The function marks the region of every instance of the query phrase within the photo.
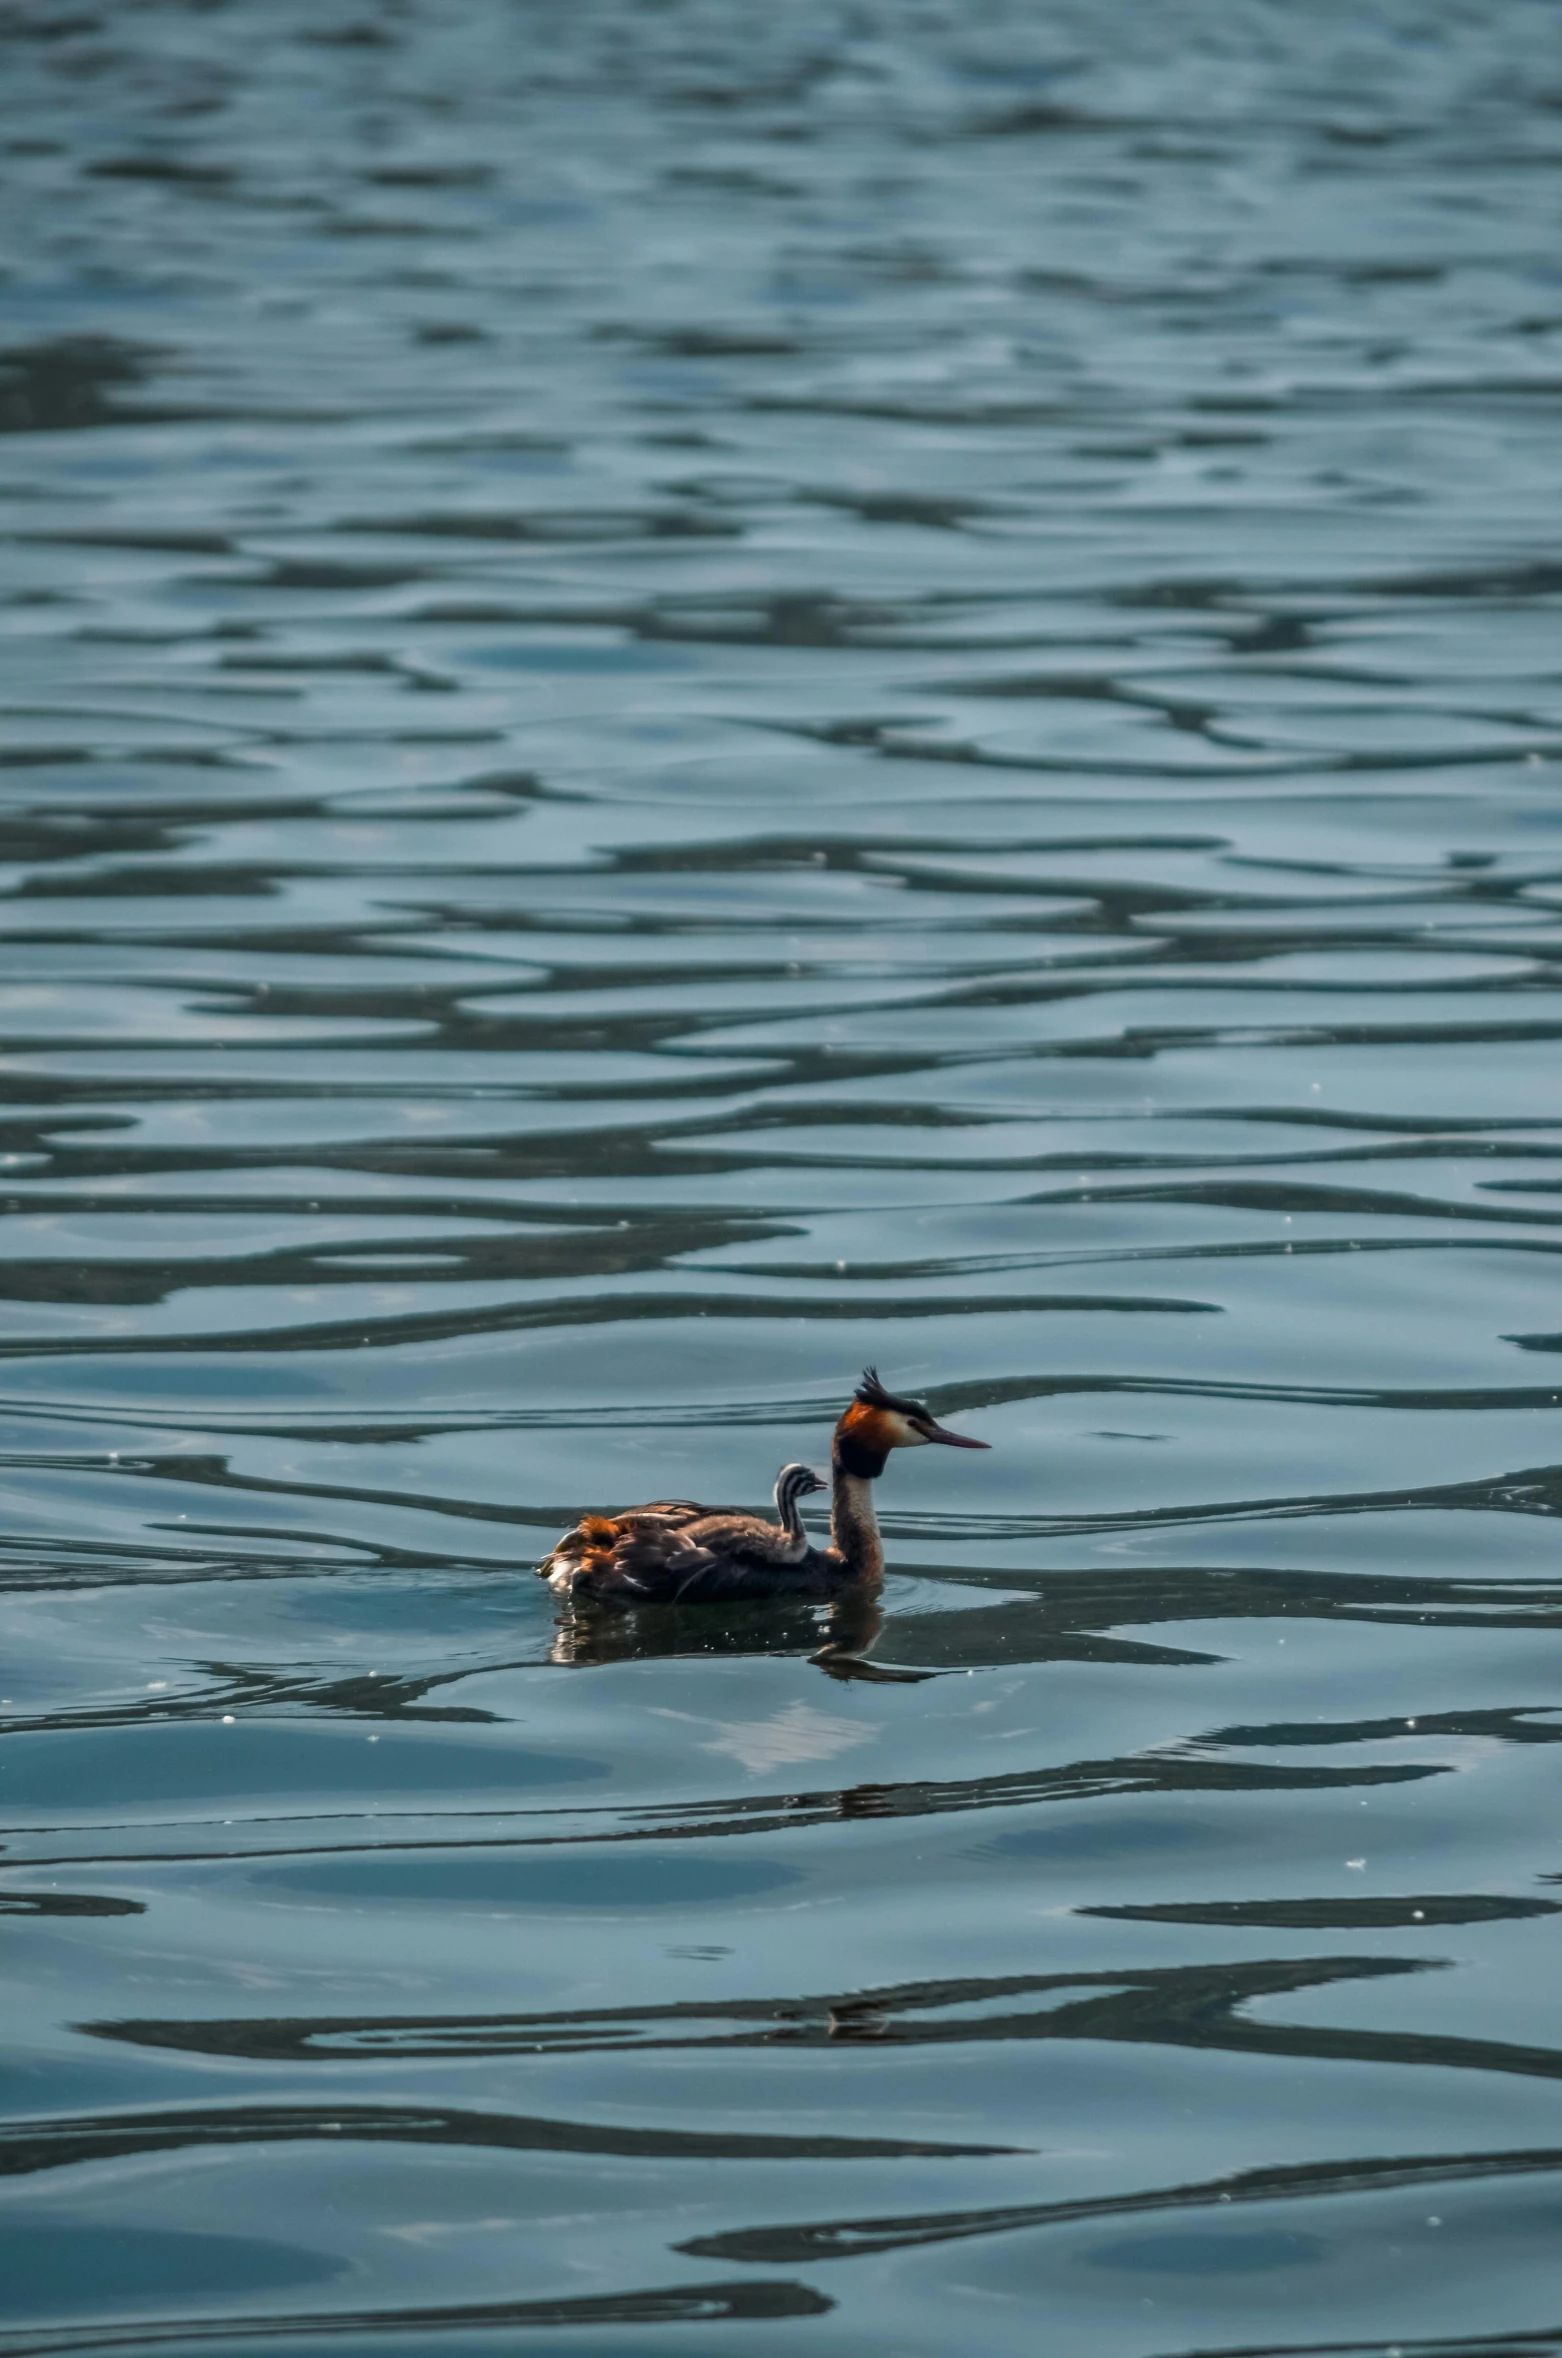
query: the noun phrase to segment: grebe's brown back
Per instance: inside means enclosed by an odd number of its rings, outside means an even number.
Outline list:
[[[729,1577],[748,1581],[798,1565],[810,1550],[798,1508],[801,1498],[828,1486],[808,1465],[794,1463],[783,1466],[775,1484],[776,1523],[739,1508],[712,1508],[689,1501],[661,1501],[613,1515],[587,1515],[557,1543],[538,1571],[561,1593],[601,1597],[622,1593],[626,1601],[648,1598],[670,1599],[690,1590],[709,1594],[708,1577],[725,1567]]]

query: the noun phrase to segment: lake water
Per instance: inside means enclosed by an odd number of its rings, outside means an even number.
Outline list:
[[[0,1913],[0,2352],[574,2352],[585,2358],[1164,2358],[1206,2352],[1544,2353],[1562,2347],[1562,1841],[1554,1744],[1562,1734],[1562,565],[1558,556],[1562,54],[1542,0],[792,0],[264,0],[21,0],[5,13],[0,498],[5,538],[0,1190]],[[897,1458],[880,1486],[891,1568],[881,1601],[568,1620],[531,1568],[578,1511],[672,1492],[762,1502],[783,1459],[814,1459],[865,1361],[993,1448]]]

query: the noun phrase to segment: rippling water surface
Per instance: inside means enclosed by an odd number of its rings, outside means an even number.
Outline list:
[[[1527,0],[1062,0],[527,2],[523,0],[17,0],[3,33],[3,1135],[0,1140],[3,2074],[3,2351],[330,2348],[911,2358],[1562,2346],[1559,1952],[1562,742],[1557,511],[1562,93],[1554,11]],[[814,1457],[866,1359],[994,1446],[891,1464],[883,1609],[703,1609],[565,1625],[530,1566],[580,1508],[673,1492],[762,1500],[783,1458]]]

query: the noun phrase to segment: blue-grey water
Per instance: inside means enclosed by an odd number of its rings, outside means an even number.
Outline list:
[[[583,2358],[1168,2358],[1193,2352],[1544,2353],[1562,2347],[1562,1360],[1561,51],[1547,0],[229,0],[16,0],[0,12],[0,523],[3,539],[0,1712],[0,2352],[580,2352]],[[891,1463],[883,1600],[569,1620],[530,1568],[579,1510],[672,1493],[761,1501],[784,1458],[814,1459],[864,1361],[994,1446]]]

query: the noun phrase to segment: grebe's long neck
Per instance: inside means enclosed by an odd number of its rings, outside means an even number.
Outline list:
[[[831,1527],[833,1544],[852,1576],[880,1578],[884,1569],[884,1555],[874,1509],[872,1477],[850,1469],[838,1444],[832,1452],[832,1504]]]
[[[773,1551],[776,1562],[799,1563],[809,1552],[808,1535],[802,1523],[799,1507],[800,1495],[819,1486],[810,1470],[794,1465],[783,1468],[775,1486],[774,1499],[781,1536]]]

